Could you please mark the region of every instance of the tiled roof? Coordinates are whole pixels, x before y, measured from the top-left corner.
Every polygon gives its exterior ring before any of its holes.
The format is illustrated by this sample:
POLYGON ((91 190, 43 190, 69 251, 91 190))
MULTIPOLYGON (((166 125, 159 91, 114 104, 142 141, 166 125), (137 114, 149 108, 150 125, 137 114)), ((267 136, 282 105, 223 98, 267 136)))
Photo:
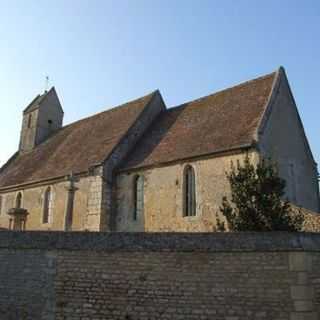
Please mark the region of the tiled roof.
POLYGON ((189 158, 237 148, 245 145, 252 144, 254 137, 266 107, 268 99, 277 73, 273 73, 236 86, 165 111, 159 117, 142 138, 121 169, 126 169, 161 164, 177 160, 189 158))
POLYGON ((67 175, 71 172, 78 173, 87 171, 90 166, 101 163, 109 156, 113 149, 133 124, 147 104, 152 100, 153 93, 120 106, 66 126, 61 129, 53 136, 30 152, 23 154, 17 154, 0 170, 0 188, 30 182, 67 175))
MULTIPOLYGON (((162 164, 178 160, 200 156, 241 147, 252 144, 254 138, 265 110, 269 96, 271 93, 276 72, 256 79, 162 112, 145 133, 120 169, 127 169, 162 164)), ((61 129, 53 136, 30 152, 24 154, 16 153, 0 171, 0 188, 68 175, 71 171, 75 173, 86 172, 91 166, 102 163, 109 156, 113 149, 132 125, 145 107, 151 100, 153 93, 141 98, 66 126, 61 129)))

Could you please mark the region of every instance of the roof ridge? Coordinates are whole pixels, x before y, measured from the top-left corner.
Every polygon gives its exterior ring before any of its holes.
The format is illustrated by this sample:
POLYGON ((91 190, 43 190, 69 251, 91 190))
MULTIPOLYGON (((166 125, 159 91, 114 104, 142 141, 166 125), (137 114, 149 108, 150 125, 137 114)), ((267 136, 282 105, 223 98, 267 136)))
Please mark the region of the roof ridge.
POLYGON ((199 102, 213 96, 224 92, 230 90, 241 87, 245 86, 255 81, 262 80, 269 77, 273 75, 275 76, 277 74, 277 70, 270 73, 242 82, 237 84, 230 87, 225 88, 215 92, 201 97, 193 100, 187 101, 183 103, 169 108, 167 111, 170 111, 177 108, 185 106, 187 104, 198 102, 199 102))
POLYGON ((102 111, 96 112, 96 113, 89 116, 87 116, 83 118, 70 123, 62 127, 61 130, 63 130, 63 129, 87 120, 91 118, 93 118, 108 112, 113 112, 116 108, 117 110, 139 100, 141 100, 150 96, 150 98, 159 90, 155 90, 150 93, 135 99, 129 101, 122 104, 117 105, 109 109, 102 111))
POLYGON ((7 166, 19 155, 19 152, 17 151, 1 166, 0 167, 0 173, 1 175, 2 171, 4 171, 7 166))

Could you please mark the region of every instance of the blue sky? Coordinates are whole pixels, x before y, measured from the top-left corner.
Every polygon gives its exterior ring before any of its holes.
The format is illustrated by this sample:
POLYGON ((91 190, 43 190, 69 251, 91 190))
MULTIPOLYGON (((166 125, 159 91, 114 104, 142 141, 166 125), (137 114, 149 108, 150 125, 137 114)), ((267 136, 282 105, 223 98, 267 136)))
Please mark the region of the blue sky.
POLYGON ((143 95, 159 88, 168 107, 173 106, 272 71, 283 65, 286 70, 316 161, 320 162, 319 122, 320 28, 320 4, 319 0, 309 1, 195 1, 149 1, 136 0, 126 1, 45 1, 0 1, 0 166, 18 147, 22 111, 35 95, 44 91, 46 74, 50 76, 50 84, 55 86, 65 111, 65 124, 143 95))

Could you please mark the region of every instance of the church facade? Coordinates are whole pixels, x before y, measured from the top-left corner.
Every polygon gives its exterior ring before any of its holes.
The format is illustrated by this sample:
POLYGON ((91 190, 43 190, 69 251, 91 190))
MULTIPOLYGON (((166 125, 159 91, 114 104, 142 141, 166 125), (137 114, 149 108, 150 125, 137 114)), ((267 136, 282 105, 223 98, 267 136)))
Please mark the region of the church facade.
POLYGON ((271 158, 277 162, 280 175, 287 181, 286 196, 294 205, 319 213, 318 171, 284 70, 281 66, 277 71, 272 73, 173 108, 167 108, 159 91, 63 127, 63 110, 54 88, 36 97, 24 111, 19 149, 0 170, 0 228, 23 230, 107 231, 214 231, 216 227, 216 216, 223 196, 230 194, 226 173, 230 169, 231 161, 242 160, 247 154, 255 164, 262 158, 271 158))

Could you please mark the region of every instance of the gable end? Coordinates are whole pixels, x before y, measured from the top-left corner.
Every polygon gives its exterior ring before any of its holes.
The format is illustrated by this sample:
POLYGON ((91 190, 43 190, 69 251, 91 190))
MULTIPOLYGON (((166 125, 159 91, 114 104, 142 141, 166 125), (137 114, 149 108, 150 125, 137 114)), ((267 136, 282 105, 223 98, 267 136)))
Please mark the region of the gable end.
POLYGON ((281 66, 278 70, 269 96, 268 101, 266 105, 265 111, 256 132, 256 141, 258 141, 258 146, 261 147, 259 143, 265 132, 272 113, 274 109, 275 102, 277 101, 278 96, 281 89, 281 85, 285 84, 284 85, 288 91, 292 104, 294 111, 298 121, 301 136, 303 140, 306 151, 308 155, 313 162, 315 166, 317 165, 315 161, 307 138, 305 132, 301 118, 299 114, 297 106, 284 68, 281 66))

